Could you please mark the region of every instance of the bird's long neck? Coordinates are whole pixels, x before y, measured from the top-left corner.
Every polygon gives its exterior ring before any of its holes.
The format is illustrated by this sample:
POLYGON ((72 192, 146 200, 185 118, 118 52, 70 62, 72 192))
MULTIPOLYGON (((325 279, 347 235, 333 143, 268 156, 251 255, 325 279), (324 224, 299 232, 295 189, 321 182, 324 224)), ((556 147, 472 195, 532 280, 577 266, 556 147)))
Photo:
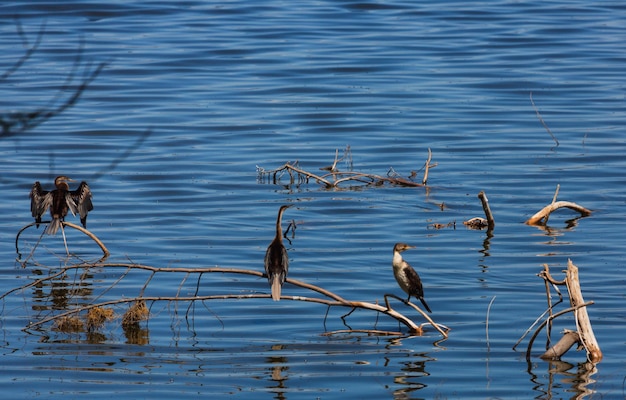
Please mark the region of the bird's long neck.
POLYGON ((279 240, 281 240, 282 236, 282 226, 281 228, 282 220, 282 216, 287 207, 283 206, 279 209, 279 210, 276 223, 276 234, 275 238, 279 240))
POLYGON ((404 261, 399 251, 394 250, 393 258, 392 263, 392 267, 393 265, 394 269, 401 269, 404 265, 405 262, 404 261))

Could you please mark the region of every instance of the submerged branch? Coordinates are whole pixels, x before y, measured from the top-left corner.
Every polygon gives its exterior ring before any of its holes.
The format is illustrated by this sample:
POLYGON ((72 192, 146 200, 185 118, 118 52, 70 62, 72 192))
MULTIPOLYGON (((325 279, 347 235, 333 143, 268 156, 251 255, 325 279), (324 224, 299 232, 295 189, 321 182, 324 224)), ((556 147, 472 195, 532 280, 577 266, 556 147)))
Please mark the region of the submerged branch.
POLYGON ((544 224, 542 220, 547 219, 550 214, 555 211, 561 208, 567 208, 571 209, 580 213, 583 217, 591 215, 591 210, 572 202, 566 201, 558 201, 550 204, 546 206, 526 221, 525 223, 529 225, 542 225, 544 224))
POLYGON ((307 183, 311 180, 323 185, 327 188, 337 188, 342 184, 348 182, 354 182, 369 185, 381 185, 387 183, 395 185, 413 187, 420 187, 425 186, 428 178, 429 170, 437 165, 436 163, 431 163, 432 153, 429 148, 428 157, 425 166, 424 178, 421 183, 393 174, 387 174, 387 176, 351 171, 341 171, 337 169, 337 164, 338 160, 336 151, 335 160, 331 166, 320 168, 321 170, 330 172, 320 175, 300 168, 297 161, 293 163, 289 161, 277 168, 272 170, 265 170, 264 168, 257 166, 257 170, 259 181, 263 181, 267 180, 277 184, 281 176, 288 174, 290 178, 290 184, 292 184, 297 180, 298 183, 307 183))
POLYGON ((494 229, 495 225, 495 220, 489 205, 488 199, 484 191, 480 191, 477 197, 480 199, 486 218, 479 217, 475 217, 463 222, 464 225, 471 229, 482 229, 486 227, 488 228, 488 232, 490 232, 494 229))
POLYGON ((585 302, 583 298, 578 275, 578 269, 571 260, 568 260, 568 267, 566 271, 566 278, 562 281, 558 281, 551 276, 548 266, 544 264, 544 269, 539 275, 545 282, 555 286, 566 286, 568 290, 571 308, 553 314, 551 303, 549 309, 550 315, 541 323, 532 336, 529 342, 526 354, 527 360, 529 360, 533 343, 535 339, 544 326, 550 327, 551 322, 557 317, 566 313, 573 312, 576 325, 576 331, 566 331, 563 338, 543 353, 542 358, 556 358, 560 357, 571 348, 573 344, 580 343, 586 350, 588 360, 593 363, 597 363, 601 361, 603 356, 593 331, 587 311, 587 306, 594 304, 593 301, 585 302))

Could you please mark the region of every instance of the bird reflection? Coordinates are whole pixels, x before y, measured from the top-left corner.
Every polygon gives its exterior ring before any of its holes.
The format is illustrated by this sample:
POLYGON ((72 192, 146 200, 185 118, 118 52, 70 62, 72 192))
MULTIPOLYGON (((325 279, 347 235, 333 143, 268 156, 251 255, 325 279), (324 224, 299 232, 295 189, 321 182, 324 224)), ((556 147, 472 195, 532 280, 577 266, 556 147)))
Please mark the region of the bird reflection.
POLYGON ((399 285, 404 292, 408 294, 407 302, 410 301, 410 297, 413 296, 420 300, 428 312, 432 312, 425 300, 422 284, 419 276, 415 270, 403 259, 400 253, 404 251, 416 247, 403 243, 396 243, 393 250, 393 259, 392 263, 394 275, 399 285))
POLYGON ((44 191, 39 181, 35 182, 32 188, 29 196, 31 200, 31 211, 38 227, 41 222, 41 217, 49 208, 52 219, 45 231, 46 234, 55 235, 61 226, 69 210, 74 215, 79 214, 82 224, 86 229, 86 223, 88 212, 93 210, 91 190, 86 182, 82 181, 76 190, 70 191, 68 182, 74 182, 69 177, 61 175, 56 177, 54 183, 56 188, 51 191, 44 191))
POLYGON ((286 278, 288 271, 288 267, 289 261, 287 251, 283 244, 282 237, 282 230, 281 225, 283 212, 293 205, 284 205, 279 208, 276 224, 276 233, 274 238, 268 247, 266 252, 264 261, 266 274, 271 288, 271 296, 274 301, 279 301, 280 299, 282 286, 286 278))

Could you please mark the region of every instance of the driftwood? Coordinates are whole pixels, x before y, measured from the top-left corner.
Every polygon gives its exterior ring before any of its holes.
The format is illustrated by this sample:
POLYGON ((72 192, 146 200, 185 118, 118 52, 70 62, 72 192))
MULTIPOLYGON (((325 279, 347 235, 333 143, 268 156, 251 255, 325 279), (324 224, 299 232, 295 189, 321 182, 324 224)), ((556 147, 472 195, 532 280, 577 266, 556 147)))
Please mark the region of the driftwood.
POLYGON ((566 201, 557 201, 546 206, 526 221, 525 223, 529 225, 542 225, 546 223, 541 220, 547 219, 550 214, 556 210, 562 208, 568 208, 574 210, 578 212, 583 216, 587 216, 591 215, 591 211, 582 206, 572 202, 566 201))
POLYGON ((481 201, 481 202, 486 218, 479 217, 475 217, 463 222, 465 226, 471 229, 483 229, 487 226, 488 231, 492 231, 495 226, 495 220, 491 211, 489 204, 488 199, 484 191, 481 191, 477 196, 481 201))
POLYGON ((308 183, 312 180, 317 183, 323 185, 327 188, 335 188, 346 182, 377 186, 387 183, 395 185, 413 187, 421 187, 426 185, 428 178, 429 170, 437 165, 436 163, 431 163, 432 153, 428 148, 428 157, 423 168, 424 174, 422 181, 418 182, 411 179, 417 174, 413 170, 409 178, 402 177, 391 168, 385 176, 360 172, 355 172, 351 170, 345 171, 341 171, 337 169, 338 162, 345 158, 351 158, 349 146, 347 147, 342 158, 338 160, 338 151, 336 151, 335 160, 331 166, 319 168, 329 173, 321 174, 315 174, 300 167, 298 161, 292 163, 288 161, 280 167, 272 170, 267 170, 257 165, 258 181, 263 182, 267 181, 275 184, 279 182, 281 177, 286 174, 290 176, 290 184, 299 183, 308 183))
MULTIPOLYGON (((218 267, 208 268, 160 268, 144 265, 119 263, 87 263, 67 266, 55 273, 0 295, 0 300, 12 293, 23 290, 66 275, 70 270, 98 268, 105 268, 109 270, 116 268, 122 268, 126 270, 124 274, 112 284, 114 285, 122 280, 124 276, 133 270, 143 270, 150 273, 138 296, 99 302, 92 304, 80 306, 30 323, 24 330, 35 329, 46 323, 54 323, 59 327, 59 321, 76 321, 77 315, 86 314, 95 309, 106 310, 112 305, 127 304, 135 305, 150 302, 164 301, 169 302, 189 302, 230 299, 272 298, 270 294, 225 294, 203 295, 183 296, 179 294, 183 284, 189 275, 197 275, 197 289, 200 289, 200 278, 207 273, 241 274, 259 277, 265 277, 263 273, 259 271, 218 267), (144 291, 156 273, 175 273, 186 277, 181 281, 179 292, 172 296, 143 296, 144 291)), ((281 300, 302 301, 324 304, 330 308, 338 306, 352 308, 350 312, 342 317, 343 319, 357 309, 369 310, 389 316, 406 326, 411 334, 416 335, 423 333, 423 325, 418 325, 409 318, 391 307, 388 298, 393 297, 412 307, 423 315, 434 328, 446 338, 448 328, 435 322, 426 314, 414 304, 400 299, 394 295, 384 295, 386 306, 368 302, 347 300, 336 294, 320 287, 291 278, 286 278, 287 283, 319 293, 324 297, 310 297, 281 295, 281 300)), ((148 315, 144 312, 139 314, 145 319, 148 315)), ((76 322, 70 326, 79 326, 76 322)), ((388 334, 402 334, 395 332, 388 334)))
POLYGON ((591 215, 592 212, 586 208, 579 205, 575 203, 567 201, 556 201, 559 190, 558 184, 554 195, 552 203, 546 206, 526 221, 524 222, 529 225, 546 225, 548 221, 550 214, 558 209, 563 208, 568 208, 578 212, 584 217, 591 215))
MULTIPOLYGON (((549 305, 548 309, 539 319, 549 312, 549 316, 536 330, 529 342, 526 355, 529 361, 533 342, 543 327, 547 326, 549 331, 553 320, 557 317, 570 312, 574 312, 576 327, 576 331, 566 330, 562 338, 555 344, 550 347, 550 340, 546 346, 546 350, 541 356, 541 358, 548 359, 558 359, 570 349, 574 344, 578 344, 586 350, 588 360, 593 363, 597 363, 601 361, 603 356, 594 334, 586 307, 593 304, 593 302, 585 302, 583 298, 579 280, 578 269, 571 260, 568 260, 568 266, 565 279, 561 281, 557 281, 551 276, 548 265, 544 265, 544 269, 538 275, 545 281, 547 289, 552 285, 556 289, 560 297, 557 286, 566 286, 568 290, 571 307, 554 314, 552 308, 550 292, 547 290, 547 294, 549 305)), ((522 340, 520 338, 516 345, 522 340)))

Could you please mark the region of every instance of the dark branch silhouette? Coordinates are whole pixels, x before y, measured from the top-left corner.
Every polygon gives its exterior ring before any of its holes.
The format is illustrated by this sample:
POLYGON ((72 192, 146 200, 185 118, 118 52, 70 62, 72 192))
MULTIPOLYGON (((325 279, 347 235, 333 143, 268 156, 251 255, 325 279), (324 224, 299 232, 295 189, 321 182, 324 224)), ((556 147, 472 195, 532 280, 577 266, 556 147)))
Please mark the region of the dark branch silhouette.
MULTIPOLYGON (((67 76, 63 85, 46 106, 37 108, 33 110, 21 111, 0 112, 0 137, 7 137, 16 135, 32 129, 63 112, 77 103, 78 100, 86 89, 97 77, 107 64, 102 62, 93 68, 92 63, 83 61, 84 40, 81 40, 71 72, 67 76), (74 84, 82 70, 82 76, 78 85, 74 84), (70 92, 69 97, 63 98, 66 92, 70 92)), ((45 24, 42 25, 32 46, 28 46, 28 40, 22 29, 20 22, 16 18, 17 33, 27 48, 24 54, 0 76, 0 82, 5 81, 25 64, 39 48, 45 33, 45 24)))

